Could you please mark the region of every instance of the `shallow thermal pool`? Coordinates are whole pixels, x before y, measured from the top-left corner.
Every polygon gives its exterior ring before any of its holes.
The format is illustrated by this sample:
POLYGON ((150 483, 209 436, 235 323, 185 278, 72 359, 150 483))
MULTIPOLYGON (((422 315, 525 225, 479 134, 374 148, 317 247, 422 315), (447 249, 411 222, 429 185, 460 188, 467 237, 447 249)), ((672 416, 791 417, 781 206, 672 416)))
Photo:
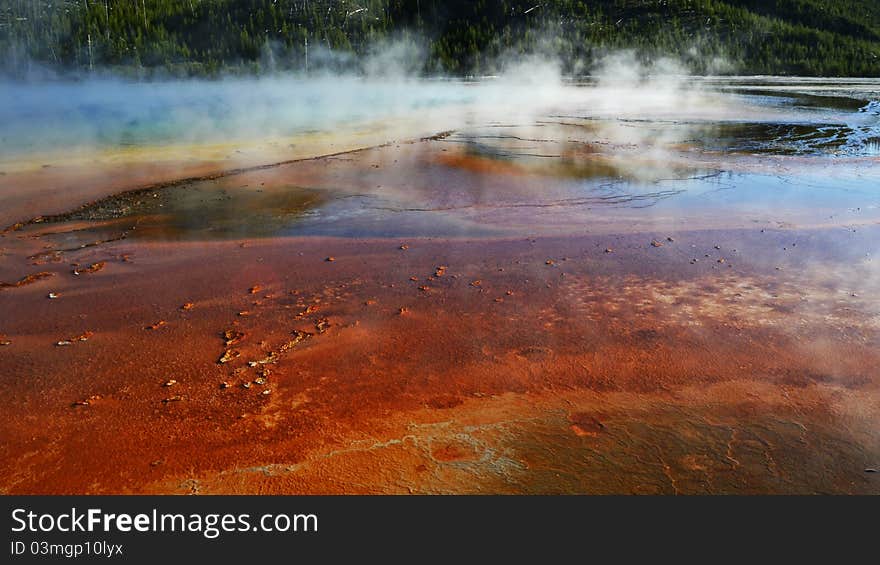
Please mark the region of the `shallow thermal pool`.
MULTIPOLYGON (((274 97, 260 102, 256 120, 244 123, 234 104, 256 100, 234 83, 221 85, 202 100, 186 85, 179 100, 167 84, 150 104, 128 108, 121 99, 84 98, 79 106, 68 100, 58 106, 76 116, 69 131, 39 141, 51 147, 88 122, 91 141, 103 151, 131 143, 156 144, 185 137, 198 143, 219 137, 246 140, 262 133, 296 137, 306 130, 344 137, 349 128, 379 128, 399 122, 383 143, 327 158, 307 158, 273 166, 271 162, 230 168, 218 178, 190 180, 116 195, 48 219, 55 223, 86 219, 94 224, 71 231, 54 229, 52 237, 69 246, 122 236, 158 239, 238 238, 294 235, 379 236, 472 236, 676 226, 817 225, 832 221, 865 222, 877 217, 880 203, 880 81, 826 81, 796 79, 738 79, 664 81, 654 94, 640 95, 637 87, 613 84, 568 84, 533 96, 513 89, 508 104, 502 103, 503 84, 413 82, 369 113, 346 98, 321 99, 318 84, 291 85, 282 95, 277 83, 268 88, 274 97), (261 122, 266 105, 279 108, 274 121, 261 122)), ((368 101, 390 94, 387 86, 359 84, 368 101)), ((37 119, 19 149, 25 150, 42 127, 37 119)))

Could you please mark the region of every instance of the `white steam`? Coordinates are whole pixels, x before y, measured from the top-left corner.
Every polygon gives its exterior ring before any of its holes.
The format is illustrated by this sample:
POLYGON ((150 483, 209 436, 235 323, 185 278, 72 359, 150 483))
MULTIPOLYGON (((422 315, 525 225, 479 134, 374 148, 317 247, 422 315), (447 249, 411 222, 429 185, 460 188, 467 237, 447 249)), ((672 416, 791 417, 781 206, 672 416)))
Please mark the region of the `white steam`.
MULTIPOLYGON (((626 119, 718 119, 730 112, 717 98, 696 85, 676 62, 662 60, 646 67, 630 53, 612 54, 596 67, 593 80, 585 84, 566 80, 554 58, 531 56, 509 56, 499 65, 503 74, 475 82, 417 77, 425 56, 416 40, 404 39, 376 46, 355 72, 331 72, 326 60, 335 58, 337 67, 352 66, 343 56, 315 50, 315 61, 324 58, 323 70, 307 75, 273 75, 256 78, 230 77, 218 80, 171 80, 143 82, 107 77, 62 81, 0 83, 0 120, 4 125, 0 142, 0 167, 10 168, 14 162, 52 163, 53 158, 75 151, 86 154, 177 145, 182 158, 192 146, 251 143, 269 138, 294 145, 302 134, 316 131, 338 135, 357 130, 369 129, 385 140, 415 138, 443 131, 501 123, 528 127, 553 116, 606 120, 598 133, 606 143, 637 143, 655 150, 675 139, 662 139, 626 125, 626 119)), ((266 161, 279 158, 273 152, 266 161)))

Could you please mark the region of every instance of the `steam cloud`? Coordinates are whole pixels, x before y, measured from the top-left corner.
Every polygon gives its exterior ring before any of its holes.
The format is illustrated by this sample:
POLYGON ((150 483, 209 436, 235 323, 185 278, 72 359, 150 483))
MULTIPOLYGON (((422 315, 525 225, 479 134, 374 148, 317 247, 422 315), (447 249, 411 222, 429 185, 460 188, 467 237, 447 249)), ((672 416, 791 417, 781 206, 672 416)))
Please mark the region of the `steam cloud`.
MULTIPOLYGON (((417 41, 409 39, 375 45, 369 56, 356 63, 339 54, 315 51, 315 68, 309 75, 275 74, 252 78, 228 77, 212 80, 172 80, 134 81, 106 75, 82 76, 69 80, 7 81, 0 83, 0 119, 5 124, 0 139, 0 165, 29 156, 46 156, 77 151, 111 150, 133 146, 190 145, 244 142, 267 137, 292 138, 306 131, 378 127, 396 120, 395 138, 426 135, 474 124, 501 123, 528 124, 555 113, 576 113, 581 117, 715 117, 725 111, 718 101, 687 78, 683 66, 665 59, 650 65, 640 63, 632 53, 612 53, 594 68, 588 88, 562 76, 560 64, 551 56, 508 56, 497 64, 504 72, 487 80, 469 82, 444 78, 418 77, 424 55, 417 41)), ((659 146, 659 139, 638 138, 631 128, 611 127, 601 131, 609 140, 659 146)))

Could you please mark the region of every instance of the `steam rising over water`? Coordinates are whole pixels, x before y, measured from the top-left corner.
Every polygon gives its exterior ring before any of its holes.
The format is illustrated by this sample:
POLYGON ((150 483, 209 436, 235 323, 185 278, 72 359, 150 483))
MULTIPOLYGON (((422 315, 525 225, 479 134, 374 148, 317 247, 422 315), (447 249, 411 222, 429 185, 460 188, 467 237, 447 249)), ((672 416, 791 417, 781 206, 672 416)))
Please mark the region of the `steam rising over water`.
MULTIPOLYGON (((141 236, 206 237, 316 233, 340 235, 473 234, 524 230, 533 217, 561 232, 626 217, 636 224, 695 214, 712 224, 722 214, 757 212, 763 218, 781 204, 798 220, 814 223, 847 207, 875 209, 877 169, 861 161, 880 152, 880 81, 751 78, 710 79, 685 77, 674 68, 645 68, 618 58, 590 81, 566 82, 552 65, 524 64, 499 77, 472 82, 407 78, 332 77, 138 83, 107 79, 66 83, 2 85, 0 169, 41 169, 58 164, 145 159, 210 160, 213 170, 233 170, 384 144, 396 145, 395 152, 379 149, 313 164, 301 163, 169 187, 146 199, 107 200, 67 218, 109 221, 124 231, 134 220, 141 236), (854 166, 827 174, 835 159, 849 159, 854 166), (647 212, 611 212, 622 208, 647 212)), ((168 166, 167 181, 183 176, 168 166)))
MULTIPOLYGON (((292 137, 307 131, 327 131, 399 119, 416 121, 415 129, 446 129, 500 122, 528 125, 530 121, 555 114, 576 118, 626 122, 648 120, 677 124, 702 123, 779 123, 821 127, 830 125, 847 127, 856 138, 877 135, 879 87, 877 81, 821 82, 800 80, 694 79, 675 74, 658 75, 633 65, 609 68, 590 82, 565 82, 552 66, 535 66, 512 70, 510 75, 474 82, 396 78, 325 77, 321 78, 273 77, 243 80, 138 82, 104 79, 64 82, 0 84, 0 119, 4 125, 0 145, 4 160, 23 153, 91 148, 111 149, 119 146, 226 142, 271 137, 292 137)), ((631 139, 640 141, 640 133, 633 133, 631 139)))

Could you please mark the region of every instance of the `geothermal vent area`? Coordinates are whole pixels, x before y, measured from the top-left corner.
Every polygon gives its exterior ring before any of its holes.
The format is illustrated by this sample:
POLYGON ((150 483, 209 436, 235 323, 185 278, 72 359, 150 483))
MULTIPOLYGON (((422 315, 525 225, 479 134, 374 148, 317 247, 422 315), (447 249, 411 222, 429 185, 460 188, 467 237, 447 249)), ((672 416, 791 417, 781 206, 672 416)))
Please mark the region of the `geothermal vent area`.
POLYGON ((571 83, 543 66, 476 81, 328 77, 139 83, 102 79, 44 85, 4 84, 0 119, 0 385, 0 493, 880 493, 880 81, 748 78, 700 79, 638 68, 571 83))

